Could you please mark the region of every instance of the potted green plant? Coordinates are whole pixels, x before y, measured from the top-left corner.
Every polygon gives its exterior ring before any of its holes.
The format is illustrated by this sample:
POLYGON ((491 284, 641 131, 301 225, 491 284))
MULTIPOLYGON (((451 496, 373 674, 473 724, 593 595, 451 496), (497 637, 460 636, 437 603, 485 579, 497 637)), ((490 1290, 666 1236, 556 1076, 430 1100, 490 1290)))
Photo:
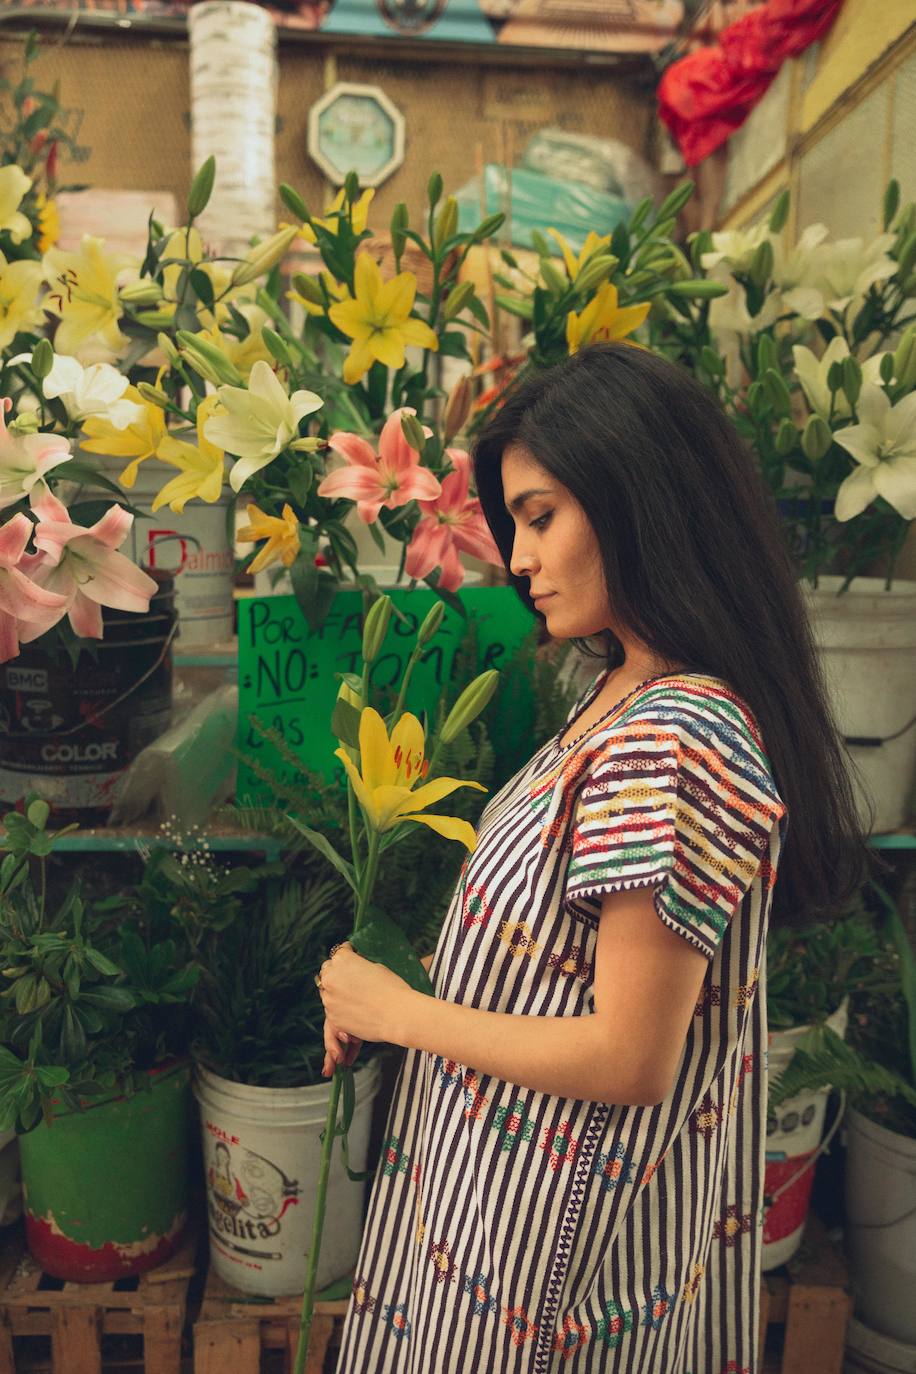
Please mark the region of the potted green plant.
POLYGON ((25 813, 7 813, 0 845, 4 851, 0 880, 0 1126, 19 1131, 28 1246, 47 1273, 92 1283, 144 1271, 167 1258, 179 1241, 187 1216, 189 1065, 184 1053, 187 1004, 198 974, 183 947, 157 923, 123 925, 117 917, 117 902, 91 903, 74 883, 60 900, 50 898, 47 869, 55 838, 48 833, 49 807, 42 799, 30 798, 25 813))
POLYGON ((870 975, 859 988, 851 987, 848 1042, 844 1042, 826 1025, 814 1030, 771 1089, 771 1107, 778 1108, 799 1091, 816 1091, 830 1084, 847 1095, 846 1205, 851 1271, 861 1317, 855 1338, 862 1349, 885 1359, 889 1368, 909 1368, 916 1353, 916 1325, 910 1300, 916 1275, 916 962, 910 940, 894 902, 882 888, 872 885, 882 906, 879 946, 870 975))

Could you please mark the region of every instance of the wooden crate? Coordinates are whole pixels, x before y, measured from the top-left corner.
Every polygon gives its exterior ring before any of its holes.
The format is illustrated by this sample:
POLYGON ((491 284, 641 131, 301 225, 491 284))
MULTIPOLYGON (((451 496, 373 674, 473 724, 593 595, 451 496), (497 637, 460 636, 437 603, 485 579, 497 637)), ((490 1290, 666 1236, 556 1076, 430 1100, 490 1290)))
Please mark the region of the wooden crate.
MULTIPOLYGON (((260 1374, 263 1353, 285 1351, 284 1369, 292 1370, 299 1337, 301 1297, 262 1299, 243 1294, 225 1284, 211 1268, 208 1275, 199 1316, 193 1327, 194 1374, 260 1374)), ((337 1323, 341 1323, 347 1309, 347 1300, 315 1302, 306 1374, 323 1374, 328 1348, 337 1323)))
POLYGON ((119 1367, 129 1364, 147 1374, 180 1374, 182 1334, 185 1322, 189 1284, 195 1272, 196 1238, 192 1227, 171 1260, 144 1275, 98 1284, 66 1283, 45 1274, 28 1252, 21 1225, 11 1229, 0 1251, 0 1374, 24 1374, 24 1370, 49 1369, 54 1374, 102 1374, 115 1361, 119 1367))
POLYGON ((763 1277, 761 1293, 760 1348, 759 1366, 762 1374, 842 1374, 846 1327, 852 1308, 847 1267, 841 1246, 829 1238, 822 1223, 812 1214, 809 1218, 801 1248, 789 1263, 763 1277))

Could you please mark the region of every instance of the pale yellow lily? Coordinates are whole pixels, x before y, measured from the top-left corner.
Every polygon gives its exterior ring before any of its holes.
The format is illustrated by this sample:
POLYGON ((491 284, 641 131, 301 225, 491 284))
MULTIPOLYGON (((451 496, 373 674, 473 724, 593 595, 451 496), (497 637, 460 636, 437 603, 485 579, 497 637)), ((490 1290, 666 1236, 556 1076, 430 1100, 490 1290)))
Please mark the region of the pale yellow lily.
POLYGON ((281 517, 271 517, 252 502, 246 507, 250 523, 239 528, 235 537, 241 542, 267 541, 249 565, 247 571, 255 573, 264 569, 279 561, 286 567, 290 567, 300 551, 300 523, 299 518, 288 503, 284 504, 281 517))
POLYGON ((569 279, 573 283, 584 267, 593 256, 609 248, 611 235, 598 236, 592 229, 588 234, 578 257, 573 251, 567 239, 557 230, 550 228, 547 232, 555 239, 561 250, 569 279))
MULTIPOLYGON (((134 386, 129 386, 120 399, 132 401, 142 409, 142 414, 124 429, 117 429, 109 420, 97 416, 87 418, 82 425, 84 437, 80 446, 87 452, 132 459, 120 475, 120 483, 130 490, 135 484, 140 463, 155 455, 166 433, 164 412, 161 408, 145 400, 134 386)), ((157 386, 162 376, 163 368, 157 379, 157 386)))
POLYGON ((198 498, 209 503, 217 502, 222 491, 225 467, 225 452, 209 441, 204 435, 204 424, 219 407, 219 398, 214 394, 206 397, 199 403, 197 413, 197 443, 191 443, 178 439, 167 433, 159 443, 155 457, 179 470, 178 475, 163 486, 151 504, 154 513, 167 503, 176 514, 182 514, 187 500, 198 498))
MULTIPOLYGON (((369 208, 375 193, 374 188, 364 190, 358 201, 353 204, 351 212, 352 229, 356 235, 363 233, 367 225, 369 208)), ((325 211, 325 217, 314 221, 330 233, 338 234, 340 224, 339 214, 344 208, 345 191, 342 187, 325 211)), ((304 224, 299 231, 302 238, 306 241, 313 244, 317 242, 317 238, 310 224, 304 224)))
POLYGON ((0 252, 0 349, 7 349, 18 332, 36 331, 45 319, 41 303, 38 298, 42 280, 42 272, 40 264, 32 260, 24 259, 8 263, 0 252))
POLYGON ((343 746, 335 751, 344 766, 368 825, 378 833, 391 830, 403 822, 414 821, 425 825, 446 838, 457 840, 473 852, 477 835, 469 822, 456 817, 419 814, 462 786, 487 791, 481 784, 443 777, 413 789, 427 774, 424 733, 419 719, 406 712, 396 724, 389 739, 384 720, 373 707, 366 707, 360 715, 359 738, 361 770, 356 767, 343 746))
POLYGON ((354 341, 344 363, 343 377, 346 384, 354 384, 362 378, 376 360, 396 370, 403 365, 406 345, 438 350, 438 337, 427 323, 411 317, 417 283, 413 272, 403 271, 386 283, 377 264, 366 251, 356 257, 354 294, 330 307, 328 315, 337 328, 354 341))
POLYGON ((572 311, 567 315, 566 332, 569 353, 574 354, 581 347, 598 340, 623 340, 643 323, 650 309, 650 301, 627 307, 619 307, 616 286, 610 282, 605 282, 587 306, 578 314, 572 311))
POLYGON ((32 225, 27 216, 20 211, 19 206, 25 195, 32 186, 32 181, 18 164, 13 163, 0 167, 0 231, 8 232, 13 243, 19 244, 32 235, 32 225))
POLYGON ((51 249, 44 256, 43 267, 50 289, 43 301, 45 310, 60 317, 60 323, 53 343, 57 352, 79 356, 81 348, 91 340, 98 341, 114 354, 123 351, 128 341, 118 327, 123 312, 118 293, 118 276, 130 268, 138 272, 139 264, 132 258, 106 250, 104 240, 86 234, 77 253, 51 249))

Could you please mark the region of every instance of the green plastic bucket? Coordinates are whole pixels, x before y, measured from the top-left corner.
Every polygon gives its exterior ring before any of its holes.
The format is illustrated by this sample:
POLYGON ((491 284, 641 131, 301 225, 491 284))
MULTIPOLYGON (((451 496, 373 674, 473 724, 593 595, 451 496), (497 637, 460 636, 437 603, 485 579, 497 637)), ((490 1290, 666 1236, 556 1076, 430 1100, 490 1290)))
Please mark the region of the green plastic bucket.
POLYGON ((151 1090, 91 1103, 83 1112, 64 1112, 20 1137, 22 1179, 28 1246, 45 1272, 62 1279, 88 1283, 105 1282, 143 1272, 164 1262, 175 1250, 187 1221, 190 1087, 190 1066, 184 1061, 150 1073, 151 1090))

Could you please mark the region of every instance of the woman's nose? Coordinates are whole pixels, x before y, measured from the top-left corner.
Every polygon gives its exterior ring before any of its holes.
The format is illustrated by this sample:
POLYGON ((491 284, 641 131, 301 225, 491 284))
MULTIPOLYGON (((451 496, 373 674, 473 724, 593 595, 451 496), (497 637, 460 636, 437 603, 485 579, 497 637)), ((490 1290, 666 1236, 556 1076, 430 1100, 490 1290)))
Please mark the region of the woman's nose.
POLYGON ((525 541, 516 537, 514 541, 510 561, 510 570, 515 577, 530 577, 534 569, 535 558, 533 551, 525 546, 525 541))

